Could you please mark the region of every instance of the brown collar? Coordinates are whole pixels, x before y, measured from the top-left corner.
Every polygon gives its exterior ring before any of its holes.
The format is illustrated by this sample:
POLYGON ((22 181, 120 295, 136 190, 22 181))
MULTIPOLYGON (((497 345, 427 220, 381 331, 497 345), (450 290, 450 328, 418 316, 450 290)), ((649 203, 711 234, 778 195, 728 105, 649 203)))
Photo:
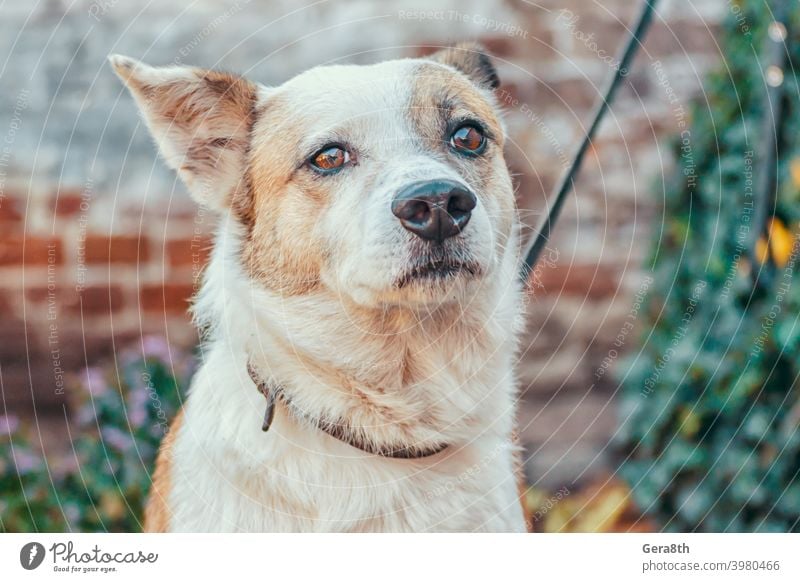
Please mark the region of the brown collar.
POLYGON ((324 418, 313 418, 304 414, 299 415, 283 390, 278 386, 270 387, 266 382, 262 381, 252 366, 248 365, 248 373, 259 391, 266 398, 266 408, 262 425, 262 431, 268 431, 274 419, 276 401, 280 397, 286 405, 287 410, 334 438, 366 453, 393 459, 420 459, 430 457, 444 451, 448 447, 447 443, 421 449, 408 447, 394 449, 375 446, 359 438, 355 431, 343 421, 334 421, 324 418))

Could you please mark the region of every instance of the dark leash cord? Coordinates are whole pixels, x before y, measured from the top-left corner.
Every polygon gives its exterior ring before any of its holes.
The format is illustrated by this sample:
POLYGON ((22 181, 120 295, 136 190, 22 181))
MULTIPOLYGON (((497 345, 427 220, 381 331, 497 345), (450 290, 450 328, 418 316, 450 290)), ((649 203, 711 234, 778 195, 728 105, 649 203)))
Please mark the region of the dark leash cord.
POLYGON ((635 55, 641 46, 653 17, 656 0, 645 0, 634 29, 618 59, 619 65, 610 80, 601 100, 597 103, 591 125, 575 154, 569 168, 558 185, 553 202, 546 217, 542 222, 526 253, 520 275, 524 282, 533 270, 542 251, 550 238, 550 234, 568 194, 574 187, 574 183, 586 152, 592 141, 597 129, 606 113, 622 80, 626 76, 635 55))

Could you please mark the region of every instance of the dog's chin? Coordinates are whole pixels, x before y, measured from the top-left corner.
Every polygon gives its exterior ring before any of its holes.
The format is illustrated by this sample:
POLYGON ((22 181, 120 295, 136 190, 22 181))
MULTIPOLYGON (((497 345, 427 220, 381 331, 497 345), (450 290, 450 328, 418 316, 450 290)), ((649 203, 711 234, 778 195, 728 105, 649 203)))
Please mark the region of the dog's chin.
POLYGON ((479 285, 484 275, 484 269, 479 262, 471 259, 452 256, 422 256, 413 258, 399 273, 395 278, 389 295, 393 303, 414 306, 425 305, 429 306, 438 304, 464 301, 475 286, 479 285))
POLYGON ((484 277, 484 269, 476 261, 418 264, 407 266, 389 285, 377 287, 357 285, 348 289, 348 294, 355 303, 363 307, 381 308, 392 307, 422 308, 427 309, 450 303, 463 303, 479 288, 484 277))
POLYGON ((410 290, 429 291, 435 294, 439 290, 447 292, 460 283, 465 283, 480 278, 482 274, 482 269, 476 261, 466 261, 444 258, 446 259, 433 259, 425 261, 416 261, 402 272, 396 279, 394 286, 397 290, 410 290))
MULTIPOLYGON (((359 276, 343 278, 349 281, 345 292, 360 306, 384 308, 388 306, 405 307, 433 307, 440 304, 466 301, 482 284, 489 274, 488 265, 466 246, 448 241, 445 245, 413 244, 401 265, 394 265, 391 272, 359 284, 359 276)), ((371 275, 378 274, 374 268, 371 275)))
POLYGON ((395 278, 393 286, 399 291, 410 290, 431 291, 434 295, 438 291, 447 292, 455 286, 473 281, 482 277, 484 270, 467 245, 460 241, 450 239, 441 244, 422 243, 415 240, 410 247, 410 256, 395 278))

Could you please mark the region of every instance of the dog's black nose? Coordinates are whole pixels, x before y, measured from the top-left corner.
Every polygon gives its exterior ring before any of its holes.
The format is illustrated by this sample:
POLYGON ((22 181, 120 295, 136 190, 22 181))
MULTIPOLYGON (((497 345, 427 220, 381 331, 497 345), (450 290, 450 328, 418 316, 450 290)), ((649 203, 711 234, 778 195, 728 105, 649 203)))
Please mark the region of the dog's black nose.
POLYGON ((461 232, 466 226, 477 203, 476 196, 463 186, 453 181, 436 180, 434 181, 418 182, 410 185, 397 194, 392 202, 392 211, 406 229, 424 239, 440 242, 461 232))

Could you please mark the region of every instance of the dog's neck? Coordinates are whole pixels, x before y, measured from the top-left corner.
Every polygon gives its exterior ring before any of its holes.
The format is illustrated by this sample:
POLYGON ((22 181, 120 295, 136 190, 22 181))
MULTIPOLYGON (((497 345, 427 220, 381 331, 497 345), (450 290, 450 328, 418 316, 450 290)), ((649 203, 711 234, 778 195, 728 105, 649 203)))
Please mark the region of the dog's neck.
POLYGON ((231 221, 223 223, 195 310, 201 324, 211 325, 211 342, 255 367, 264 380, 279 385, 297 407, 317 417, 344 418, 378 446, 400 447, 412 444, 422 447, 474 439, 474 430, 492 430, 504 435, 511 431, 513 404, 513 378, 508 376, 514 356, 514 326, 518 321, 517 291, 506 284, 507 289, 486 286, 466 310, 456 302, 421 311, 402 308, 371 309, 358 306, 323 290, 301 297, 286 297, 271 293, 245 275, 238 260, 241 238, 237 225, 231 221))

